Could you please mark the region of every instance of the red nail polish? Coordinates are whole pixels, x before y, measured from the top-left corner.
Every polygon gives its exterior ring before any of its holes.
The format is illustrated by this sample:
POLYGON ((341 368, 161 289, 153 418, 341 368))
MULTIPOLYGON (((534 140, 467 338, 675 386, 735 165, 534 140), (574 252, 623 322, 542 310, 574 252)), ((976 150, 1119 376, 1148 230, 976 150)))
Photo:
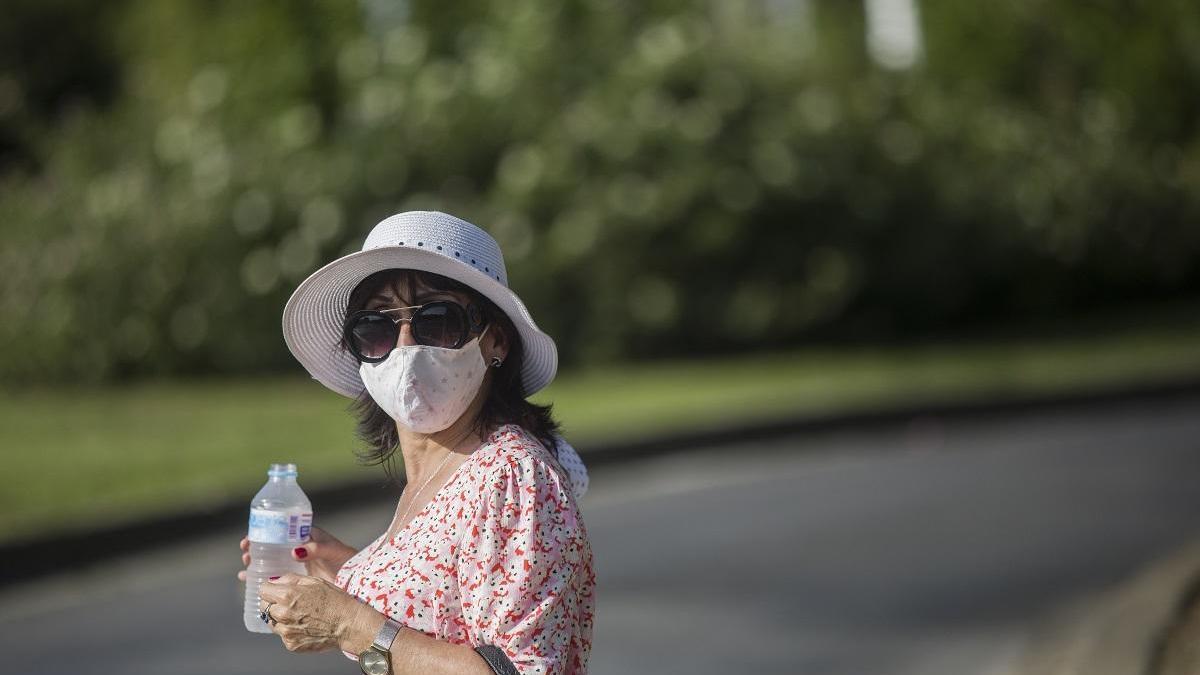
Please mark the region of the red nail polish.
POLYGON ((297 557, 302 559, 307 557, 307 550, 302 547, 298 547, 293 550, 297 557))
POLYGON ((273 581, 278 579, 281 577, 279 576, 271 576, 270 575, 269 580, 273 581))

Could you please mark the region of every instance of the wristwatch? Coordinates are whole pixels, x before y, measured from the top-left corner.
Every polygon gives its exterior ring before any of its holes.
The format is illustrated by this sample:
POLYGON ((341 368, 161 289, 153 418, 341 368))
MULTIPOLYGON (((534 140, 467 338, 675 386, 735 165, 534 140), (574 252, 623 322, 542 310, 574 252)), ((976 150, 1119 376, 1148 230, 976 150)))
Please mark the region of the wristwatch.
POLYGON ((362 671, 366 675, 392 675, 390 647, 403 625, 389 617, 379 630, 372 644, 358 655, 358 662, 362 671))

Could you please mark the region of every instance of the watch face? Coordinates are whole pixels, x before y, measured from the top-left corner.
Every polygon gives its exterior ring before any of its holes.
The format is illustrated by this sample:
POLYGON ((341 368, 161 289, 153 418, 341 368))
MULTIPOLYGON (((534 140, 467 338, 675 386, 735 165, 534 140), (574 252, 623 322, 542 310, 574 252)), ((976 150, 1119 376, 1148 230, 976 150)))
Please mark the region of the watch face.
POLYGON ((370 649, 360 655, 360 665, 363 671, 369 675, 386 675, 390 670, 387 657, 383 654, 373 649, 370 649))

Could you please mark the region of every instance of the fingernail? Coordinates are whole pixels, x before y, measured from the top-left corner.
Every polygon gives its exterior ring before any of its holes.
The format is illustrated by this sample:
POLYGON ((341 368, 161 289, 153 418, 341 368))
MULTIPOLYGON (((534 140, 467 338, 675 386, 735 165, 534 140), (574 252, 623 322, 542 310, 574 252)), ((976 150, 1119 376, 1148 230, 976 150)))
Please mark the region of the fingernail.
POLYGON ((279 576, 271 576, 270 575, 269 580, 273 581, 278 579, 281 577, 279 576))
POLYGON ((302 559, 307 557, 307 550, 302 547, 298 547, 294 549, 294 552, 297 557, 302 559))

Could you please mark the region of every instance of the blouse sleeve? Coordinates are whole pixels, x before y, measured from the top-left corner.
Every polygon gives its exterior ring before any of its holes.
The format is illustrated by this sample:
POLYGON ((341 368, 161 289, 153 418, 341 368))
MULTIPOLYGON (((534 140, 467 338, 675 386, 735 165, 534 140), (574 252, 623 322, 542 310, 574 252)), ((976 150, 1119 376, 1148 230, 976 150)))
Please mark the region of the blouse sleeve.
POLYGON ((467 523, 457 565, 464 617, 469 638, 474 646, 493 645, 504 652, 521 675, 556 675, 581 670, 582 664, 571 662, 577 660, 581 621, 590 620, 581 613, 583 598, 576 597, 573 576, 583 573, 581 560, 586 543, 578 511, 558 473, 537 458, 525 457, 498 468, 490 477, 473 518, 467 523))

